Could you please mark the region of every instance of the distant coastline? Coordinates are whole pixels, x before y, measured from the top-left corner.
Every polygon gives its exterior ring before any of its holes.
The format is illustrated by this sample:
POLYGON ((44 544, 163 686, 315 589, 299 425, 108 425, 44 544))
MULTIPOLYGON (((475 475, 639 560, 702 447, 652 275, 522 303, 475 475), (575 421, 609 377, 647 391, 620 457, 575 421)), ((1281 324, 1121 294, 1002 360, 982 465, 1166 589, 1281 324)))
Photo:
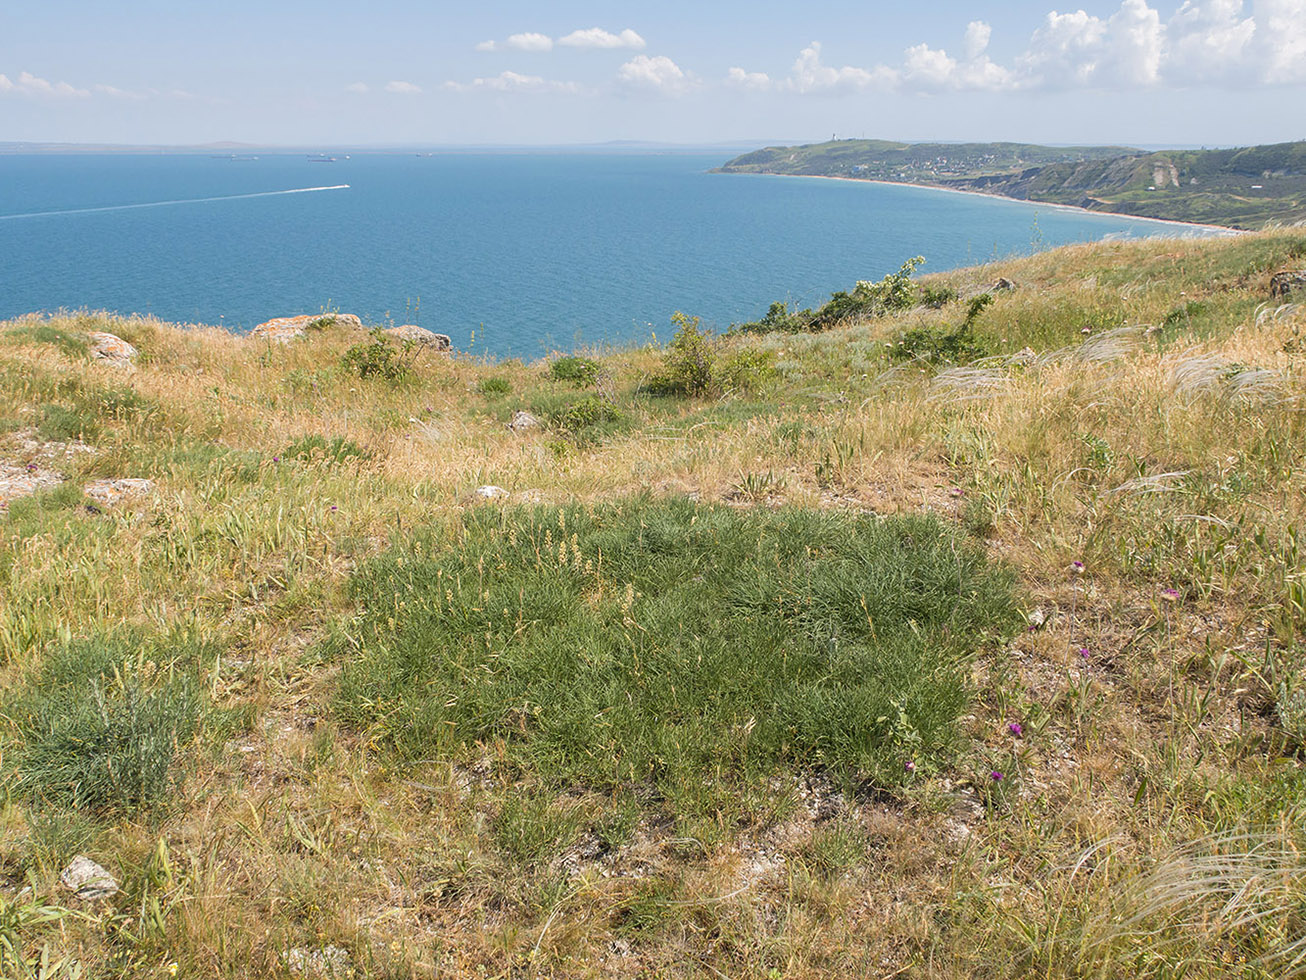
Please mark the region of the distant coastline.
POLYGON ((715 170, 711 173, 727 176, 773 177, 839 181, 853 183, 915 188, 952 194, 969 195, 1027 205, 1042 209, 1048 209, 1094 215, 1117 217, 1157 224, 1198 229, 1215 233, 1219 237, 1249 234, 1248 230, 1224 225, 1200 223, 1138 215, 1125 212, 1086 208, 1074 205, 1037 201, 990 192, 962 189, 925 183, 829 175, 787 174, 752 172, 734 172, 715 170))
POLYGON ((1247 230, 1306 223, 1306 141, 1212 150, 1149 151, 1127 146, 1052 146, 1018 143, 906 143, 869 139, 850 139, 792 146, 772 146, 725 161, 714 172, 827 177, 901 184, 979 194, 1142 220, 1176 223, 1196 228, 1247 230))

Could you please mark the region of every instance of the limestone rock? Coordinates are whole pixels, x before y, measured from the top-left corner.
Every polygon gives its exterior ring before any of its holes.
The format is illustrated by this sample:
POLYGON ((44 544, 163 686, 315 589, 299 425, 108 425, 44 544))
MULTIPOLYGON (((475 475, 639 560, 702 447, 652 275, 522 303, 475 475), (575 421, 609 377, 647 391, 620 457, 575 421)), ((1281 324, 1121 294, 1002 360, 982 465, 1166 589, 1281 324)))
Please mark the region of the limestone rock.
POLYGON ((1306 297, 1306 270, 1298 270, 1294 271, 1281 271, 1272 276, 1270 282, 1270 294, 1272 298, 1288 302, 1290 297, 1295 294, 1300 298, 1306 297))
POLYGON ((251 337, 286 343, 295 338, 304 335, 309 328, 335 326, 342 326, 362 330, 363 325, 359 317, 352 314, 323 314, 319 313, 275 318, 264 322, 254 327, 250 334, 251 337))
POLYGON ((438 351, 450 351, 452 346, 450 336, 433 332, 424 328, 410 324, 406 324, 385 329, 384 333, 402 342, 410 341, 420 346, 430 347, 438 351))
POLYGON ((507 423, 507 428, 516 433, 520 433, 531 430, 540 428, 541 424, 540 420, 530 413, 523 410, 519 410, 513 413, 511 421, 507 423))
POLYGON ((305 947, 290 950, 287 956, 287 965, 292 973, 311 976, 332 977, 344 977, 352 964, 352 959, 348 951, 341 947, 333 945, 329 945, 320 949, 312 949, 305 947))
POLYGON ((88 337, 91 342, 91 356, 94 360, 117 366, 127 366, 137 356, 138 350, 131 344, 119 337, 110 333, 97 331, 88 333, 88 337))
POLYGON ((510 492, 503 488, 495 485, 486 485, 477 488, 474 492, 478 497, 489 500, 506 498, 510 496, 510 492))
POLYGON ((132 478, 118 478, 95 480, 84 488, 85 495, 107 506, 115 505, 130 497, 144 496, 152 490, 152 482, 146 479, 132 478))
POLYGON ((12 500, 26 496, 40 490, 57 486, 63 479, 59 473, 41 467, 34 463, 23 465, 14 465, 0 462, 0 508, 7 506, 12 500))
POLYGON ((71 891, 80 899, 90 901, 112 896, 119 890, 118 883, 108 871, 84 855, 77 855, 60 875, 60 882, 63 887, 71 891))

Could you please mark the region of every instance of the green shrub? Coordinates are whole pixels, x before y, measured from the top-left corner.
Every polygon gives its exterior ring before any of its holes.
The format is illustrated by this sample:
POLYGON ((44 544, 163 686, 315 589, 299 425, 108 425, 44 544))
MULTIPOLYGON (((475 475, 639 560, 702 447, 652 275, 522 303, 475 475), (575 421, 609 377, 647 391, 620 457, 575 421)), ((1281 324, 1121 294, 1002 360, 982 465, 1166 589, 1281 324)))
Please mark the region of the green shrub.
POLYGON ((600 372, 600 365, 592 359, 574 356, 566 356, 554 361, 550 367, 550 376, 553 380, 570 383, 578 387, 585 387, 595 384, 600 372))
POLYGON ((721 359, 717 373, 717 385, 726 392, 756 392, 778 376, 775 351, 752 348, 742 348, 721 359))
POLYGON ((507 378, 500 376, 492 376, 480 380, 477 387, 479 392, 488 397, 502 397, 511 393, 513 387, 507 378))
POLYGON ((1019 627, 1009 574, 988 568, 982 551, 929 518, 887 518, 794 510, 746 510, 640 499, 605 507, 468 512, 459 527, 378 559, 355 576, 351 591, 362 610, 323 653, 342 662, 339 717, 404 760, 451 759, 496 743, 508 768, 552 788, 584 786, 606 791, 649 782, 678 816, 716 814, 725 823, 745 810, 774 807, 769 780, 781 770, 821 770, 852 785, 864 779, 893 786, 902 778, 904 758, 923 766, 949 758, 957 723, 968 703, 966 665, 978 643, 1019 627))
POLYGON ((648 381, 644 388, 652 394, 699 397, 714 393, 719 389, 714 372, 716 352, 709 335, 699 328, 700 319, 677 311, 671 316, 678 329, 663 355, 663 371, 648 381))
POLYGON ((411 375, 411 357, 407 357, 380 330, 373 330, 369 341, 351 346, 342 357, 343 366, 354 373, 361 379, 374 378, 391 381, 402 381, 411 375))
POLYGON ((933 365, 953 365, 967 363, 990 355, 989 348, 971 332, 975 322, 983 311, 993 300, 992 294, 986 293, 974 298, 970 303, 961 326, 951 330, 923 327, 918 327, 904 332, 890 348, 890 356, 898 360, 918 360, 933 365))
POLYGON ((955 289, 948 287, 940 287, 922 286, 920 300, 921 305, 933 309, 938 309, 957 300, 958 294, 955 289))
POLYGON ((614 405, 596 395, 590 395, 557 407, 547 414, 547 418, 552 426, 581 441, 593 441, 622 427, 627 420, 625 414, 614 405))
POLYGON ((352 459, 362 461, 371 457, 368 453, 352 441, 340 436, 327 439, 319 435, 314 434, 300 437, 290 444, 282 454, 287 458, 309 461, 318 460, 334 464, 340 464, 352 459))
POLYGON ((819 309, 790 310, 787 303, 773 302, 763 320, 738 325, 735 329, 741 332, 817 332, 826 330, 853 319, 883 315, 915 307, 919 298, 910 276, 926 260, 918 256, 908 260, 895 272, 878 281, 859 281, 851 292, 838 291, 819 309))

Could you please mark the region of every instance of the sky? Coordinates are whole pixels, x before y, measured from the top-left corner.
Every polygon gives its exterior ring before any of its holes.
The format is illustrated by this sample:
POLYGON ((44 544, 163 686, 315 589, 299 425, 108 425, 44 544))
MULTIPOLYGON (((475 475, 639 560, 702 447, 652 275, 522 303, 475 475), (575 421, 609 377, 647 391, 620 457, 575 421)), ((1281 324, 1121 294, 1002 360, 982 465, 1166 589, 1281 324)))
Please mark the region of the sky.
POLYGON ((15 0, 0 6, 0 142, 71 142, 181 145, 226 141, 265 145, 558 145, 626 140, 719 145, 867 137, 907 140, 1004 140, 1145 145, 1236 145, 1306 139, 1306 0, 1127 0, 1056 9, 1045 0, 918 0, 906 3, 745 0, 670 0, 654 3, 490 0, 477 4, 411 0, 198 3, 192 0, 123 0, 119 3, 15 0))

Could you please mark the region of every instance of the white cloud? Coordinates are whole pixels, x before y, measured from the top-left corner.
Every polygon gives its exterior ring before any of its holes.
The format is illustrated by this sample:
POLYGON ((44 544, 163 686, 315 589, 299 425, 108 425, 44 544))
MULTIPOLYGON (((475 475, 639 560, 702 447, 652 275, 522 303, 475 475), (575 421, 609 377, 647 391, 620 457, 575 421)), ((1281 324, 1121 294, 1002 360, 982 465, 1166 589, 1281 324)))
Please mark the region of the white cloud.
POLYGON ((351 93, 362 94, 368 93, 370 90, 368 84, 361 82, 356 82, 346 86, 346 91, 351 93))
POLYGON ((768 74, 760 72, 748 72, 738 67, 731 67, 725 80, 727 85, 734 88, 753 91, 768 91, 772 86, 772 81, 768 74))
POLYGON ((974 21, 969 23, 966 29, 964 41, 964 52, 966 60, 973 61, 980 58, 988 46, 992 34, 990 25, 982 21, 974 21))
POLYGON ((1247 68, 1246 57, 1250 43, 1256 32, 1255 18, 1243 16, 1244 6, 1242 0, 1209 0, 1205 2, 1186 0, 1166 24, 1166 47, 1162 70, 1168 79, 1200 81, 1219 77, 1243 74, 1247 68))
POLYGON ((24 71, 19 73, 16 81, 0 73, 0 95, 12 94, 44 98, 82 98, 91 95, 90 90, 77 88, 65 82, 51 82, 24 71))
POLYGON ((607 49, 627 49, 642 50, 646 45, 645 40, 633 30, 628 28, 615 35, 601 28, 595 27, 582 30, 576 30, 558 40, 558 44, 571 47, 607 49))
POLYGON ((537 52, 546 52, 552 50, 554 43, 551 37, 543 34, 526 32, 514 34, 507 38, 506 46, 515 50, 537 52))
POLYGON ((478 52, 495 52, 498 48, 498 43, 494 40, 486 40, 476 44, 474 49, 478 52))
POLYGON ((692 75, 684 71, 672 60, 665 56, 655 56, 639 55, 621 66, 617 75, 618 81, 632 88, 662 93, 668 95, 681 95, 695 86, 695 80, 692 75))
POLYGON ((1257 42, 1254 46, 1253 55, 1261 66, 1261 78, 1268 83, 1306 83, 1306 0, 1257 0, 1254 7, 1257 24, 1257 42))
POLYGON ((1065 87, 1090 85, 1117 88, 1153 84, 1159 80, 1164 41, 1164 29, 1158 12, 1147 5, 1146 0, 1124 0, 1119 9, 1106 20, 1087 14, 1083 9, 1070 14, 1049 13, 1032 37, 1029 49, 1017 62, 1030 83, 1054 87, 1065 87))
POLYGON ((985 53, 991 34, 991 29, 987 23, 975 21, 968 25, 963 42, 964 59, 960 61, 948 55, 945 49, 934 49, 922 43, 906 50, 900 77, 901 87, 925 92, 949 90, 1001 90, 1014 88, 1019 84, 1011 71, 993 62, 985 53))
POLYGON ((871 71, 862 68, 847 66, 835 68, 824 65, 821 61, 821 43, 814 41, 802 51, 793 66, 786 86, 801 94, 820 93, 833 93, 862 90, 872 86, 890 87, 897 81, 897 73, 881 65, 871 71))
POLYGON ((580 92, 582 87, 575 83, 549 80, 539 76, 522 74, 511 71, 505 71, 496 76, 473 79, 470 83, 446 82, 443 87, 447 90, 464 93, 479 92, 550 92, 572 94, 580 92))
POLYGON ((383 87, 387 93, 406 95, 420 94, 423 90, 412 82, 395 80, 389 82, 383 87))
POLYGON ((150 93, 126 90, 110 85, 97 84, 91 87, 95 93, 113 98, 137 101, 147 99, 150 93))

